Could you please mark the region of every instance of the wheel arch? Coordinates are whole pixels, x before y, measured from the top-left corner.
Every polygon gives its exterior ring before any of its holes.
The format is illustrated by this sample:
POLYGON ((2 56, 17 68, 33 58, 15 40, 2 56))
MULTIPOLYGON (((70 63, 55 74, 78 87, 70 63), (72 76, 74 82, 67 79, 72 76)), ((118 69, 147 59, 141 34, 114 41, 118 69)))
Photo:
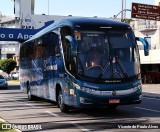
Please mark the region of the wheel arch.
POLYGON ((58 83, 57 82, 55 91, 56 97, 56 103, 58 101, 58 97, 59 91, 62 91, 62 86, 58 83))
POLYGON ((27 95, 30 87, 29 86, 30 84, 28 80, 26 83, 27 95))

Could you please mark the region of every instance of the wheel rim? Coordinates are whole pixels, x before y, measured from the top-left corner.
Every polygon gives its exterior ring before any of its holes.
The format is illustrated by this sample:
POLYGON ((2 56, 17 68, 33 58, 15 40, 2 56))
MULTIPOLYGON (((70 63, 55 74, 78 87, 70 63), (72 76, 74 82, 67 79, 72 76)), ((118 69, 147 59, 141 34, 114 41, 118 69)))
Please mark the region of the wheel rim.
POLYGON ((68 106, 64 103, 62 91, 59 91, 58 98, 58 107, 60 108, 61 112, 68 112, 69 110, 68 106))

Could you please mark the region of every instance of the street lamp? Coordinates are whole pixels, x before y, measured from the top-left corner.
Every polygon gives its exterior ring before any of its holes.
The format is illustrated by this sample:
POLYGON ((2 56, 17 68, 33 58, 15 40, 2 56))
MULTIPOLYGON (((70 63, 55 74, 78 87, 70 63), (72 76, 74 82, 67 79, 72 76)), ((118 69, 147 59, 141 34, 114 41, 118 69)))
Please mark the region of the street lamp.
POLYGON ((124 4, 124 0, 122 0, 122 7, 121 11, 122 10, 121 14, 121 18, 122 20, 124 16, 123 16, 124 4))
MULTIPOLYGON (((124 4, 126 10, 126 8, 126 0, 124 0, 124 4)), ((125 9, 124 16, 125 19, 126 17, 126 11, 125 9)))
POLYGON ((126 0, 122 0, 122 8, 120 12, 116 15, 115 14, 113 20, 117 18, 119 14, 120 15, 121 13, 121 20, 127 19, 126 18, 126 11, 130 11, 131 13, 131 10, 130 9, 126 9, 126 0))
MULTIPOLYGON (((131 13, 131 10, 129 9, 124 9, 121 11, 116 15, 115 14, 113 20, 114 20, 119 16, 117 15, 123 14, 124 10, 126 13, 126 11, 130 11, 131 13)), ((122 18, 124 17, 122 17, 121 20, 124 20, 122 18)))
POLYGON ((125 11, 126 8, 126 0, 122 0, 122 12, 124 9, 124 12, 121 13, 121 19, 125 19, 126 17, 126 9, 125 11))

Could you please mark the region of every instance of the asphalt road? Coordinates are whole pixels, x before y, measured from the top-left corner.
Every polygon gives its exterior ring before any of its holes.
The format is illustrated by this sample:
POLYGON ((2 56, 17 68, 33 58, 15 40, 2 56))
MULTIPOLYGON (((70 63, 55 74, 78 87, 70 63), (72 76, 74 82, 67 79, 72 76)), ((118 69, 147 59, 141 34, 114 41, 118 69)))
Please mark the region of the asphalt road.
POLYGON ((22 93, 19 89, 19 85, 12 82, 7 90, 3 89, 0 90, 0 117, 9 123, 11 123, 11 126, 15 128, 21 129, 21 131, 26 131, 33 132, 31 131, 44 132, 63 132, 61 131, 69 132, 94 131, 99 132, 114 131, 112 132, 144 131, 160 131, 160 99, 144 97, 142 103, 137 105, 120 106, 114 111, 105 108, 101 109, 73 110, 68 113, 61 113, 59 109, 54 103, 46 100, 30 101, 27 100, 27 95, 22 93))

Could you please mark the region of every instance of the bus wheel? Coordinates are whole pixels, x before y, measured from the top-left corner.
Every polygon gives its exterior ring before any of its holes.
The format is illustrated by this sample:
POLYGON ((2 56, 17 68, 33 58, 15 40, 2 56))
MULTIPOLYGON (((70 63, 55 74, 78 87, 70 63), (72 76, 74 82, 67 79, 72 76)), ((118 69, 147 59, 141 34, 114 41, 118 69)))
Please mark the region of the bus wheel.
POLYGON ((35 100, 35 98, 31 93, 30 86, 27 86, 28 92, 27 91, 28 95, 28 100, 30 101, 35 100))
POLYGON ((65 104, 64 105, 62 92, 61 89, 58 94, 58 107, 60 108, 61 112, 64 112, 65 113, 69 111, 69 107, 65 104))

